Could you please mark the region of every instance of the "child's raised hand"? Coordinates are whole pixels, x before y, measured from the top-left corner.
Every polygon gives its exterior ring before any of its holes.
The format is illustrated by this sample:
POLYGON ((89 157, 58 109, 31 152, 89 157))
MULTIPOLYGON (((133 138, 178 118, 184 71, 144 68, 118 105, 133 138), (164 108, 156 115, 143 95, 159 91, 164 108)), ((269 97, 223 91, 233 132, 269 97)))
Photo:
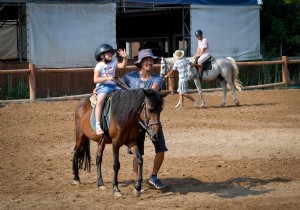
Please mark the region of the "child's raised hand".
POLYGON ((127 58, 126 50, 125 49, 123 50, 124 49, 119 49, 118 52, 119 56, 121 56, 123 58, 127 58))

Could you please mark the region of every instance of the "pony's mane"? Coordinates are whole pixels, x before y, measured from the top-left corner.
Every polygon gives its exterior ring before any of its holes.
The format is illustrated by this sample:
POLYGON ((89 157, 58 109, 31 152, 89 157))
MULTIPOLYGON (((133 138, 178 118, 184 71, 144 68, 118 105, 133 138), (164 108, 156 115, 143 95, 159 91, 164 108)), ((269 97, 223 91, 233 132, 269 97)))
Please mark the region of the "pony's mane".
MULTIPOLYGON (((130 89, 128 90, 120 90, 116 91, 113 95, 112 102, 112 115, 116 121, 119 125, 123 123, 125 123, 137 116, 143 102, 144 102, 145 98, 146 97, 144 92, 143 89, 130 89)), ((148 98, 150 101, 151 105, 154 109, 155 111, 160 109, 161 111, 163 104, 163 98, 160 94, 153 91, 153 95, 152 93, 148 98)))

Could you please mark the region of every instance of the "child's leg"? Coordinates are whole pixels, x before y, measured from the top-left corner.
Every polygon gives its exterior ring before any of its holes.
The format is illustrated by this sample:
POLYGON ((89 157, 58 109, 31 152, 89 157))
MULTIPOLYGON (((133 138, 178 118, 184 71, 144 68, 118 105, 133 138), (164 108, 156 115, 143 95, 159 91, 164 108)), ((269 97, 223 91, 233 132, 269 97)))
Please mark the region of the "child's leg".
POLYGON ((182 94, 183 96, 187 98, 193 102, 196 100, 191 96, 190 95, 185 93, 186 94, 182 94))
POLYGON ((179 98, 180 104, 179 108, 181 109, 185 108, 183 106, 184 97, 183 99, 183 94, 178 95, 181 96, 179 98))
POLYGON ((107 94, 102 93, 97 96, 97 102, 95 110, 96 127, 96 133, 99 135, 103 133, 103 132, 100 125, 100 118, 102 113, 103 105, 106 95, 107 94))
POLYGON ((194 103, 194 107, 197 108, 198 106, 198 99, 194 99, 193 97, 188 94, 183 94, 183 96, 189 99, 194 103))
POLYGON ((173 95, 174 93, 174 78, 170 76, 168 77, 169 87, 169 92, 170 90, 173 95))
POLYGON ((201 63, 199 58, 198 65, 198 73, 197 78, 202 78, 202 63, 201 63))

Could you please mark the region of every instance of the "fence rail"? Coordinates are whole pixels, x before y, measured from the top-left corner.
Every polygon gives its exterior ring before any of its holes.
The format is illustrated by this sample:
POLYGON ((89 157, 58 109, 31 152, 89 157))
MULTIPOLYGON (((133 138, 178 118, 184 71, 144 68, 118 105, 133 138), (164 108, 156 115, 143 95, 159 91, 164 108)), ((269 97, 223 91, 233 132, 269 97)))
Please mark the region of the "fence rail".
MULTIPOLYGON (((28 69, 6 70, 0 70, 0 74, 8 74, 21 73, 28 74, 29 82, 29 92, 30 100, 36 100, 36 74, 39 73, 63 73, 86 72, 92 72, 94 68, 79 68, 57 69, 43 69, 35 68, 35 64, 29 64, 29 68, 28 69)), ((287 86, 288 84, 288 64, 300 64, 300 59, 294 60, 288 60, 287 56, 282 56, 282 60, 276 61, 264 61, 242 62, 237 62, 238 67, 239 66, 246 66, 269 65, 276 65, 281 64, 282 66, 282 82, 270 84, 250 86, 243 87, 243 89, 256 89, 264 87, 272 87, 280 85, 284 85, 287 86)), ((127 66, 125 69, 127 71, 134 70, 137 68, 134 66, 127 66)), ((155 64, 154 67, 160 69, 160 64, 155 64)))

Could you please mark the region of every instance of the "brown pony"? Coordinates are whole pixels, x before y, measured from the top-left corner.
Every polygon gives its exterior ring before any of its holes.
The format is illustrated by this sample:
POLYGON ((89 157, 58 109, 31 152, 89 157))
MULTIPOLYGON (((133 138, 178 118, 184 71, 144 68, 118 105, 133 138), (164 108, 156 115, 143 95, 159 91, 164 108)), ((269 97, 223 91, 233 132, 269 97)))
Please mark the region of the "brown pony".
POLYGON ((114 173, 113 184, 113 192, 115 196, 122 196, 122 195, 118 187, 118 173, 120 168, 119 155, 119 150, 122 145, 126 145, 134 155, 138 164, 138 178, 134 192, 136 196, 140 196, 141 192, 142 174, 142 170, 143 160, 137 148, 137 137, 141 129, 144 129, 148 134, 152 141, 158 140, 159 136, 159 129, 161 129, 160 114, 163 108, 163 98, 169 93, 162 93, 154 91, 150 89, 131 89, 127 90, 118 90, 112 95, 111 104, 109 130, 102 136, 98 136, 92 127, 90 122, 90 118, 92 111, 91 103, 88 96, 81 100, 78 104, 75 111, 76 141, 73 159, 73 184, 80 184, 79 169, 82 169, 84 164, 84 170, 90 171, 90 140, 98 142, 98 147, 96 155, 97 175, 98 178, 97 183, 99 188, 106 189, 102 178, 101 167, 103 153, 106 144, 112 144, 113 156, 114 161, 113 166, 114 173))

